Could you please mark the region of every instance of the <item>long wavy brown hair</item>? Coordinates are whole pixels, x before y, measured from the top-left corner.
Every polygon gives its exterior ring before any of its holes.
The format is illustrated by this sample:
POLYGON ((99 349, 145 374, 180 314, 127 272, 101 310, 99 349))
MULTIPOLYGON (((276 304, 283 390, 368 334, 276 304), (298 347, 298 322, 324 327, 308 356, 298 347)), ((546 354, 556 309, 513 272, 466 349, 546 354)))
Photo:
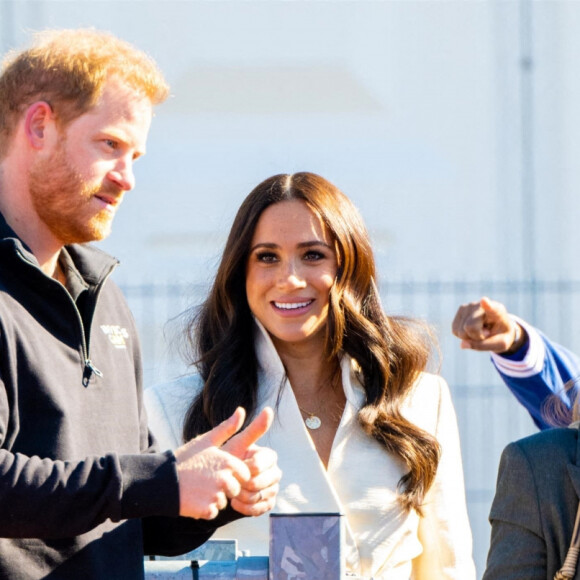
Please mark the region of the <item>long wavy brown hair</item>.
POLYGON ((367 399, 357 415, 363 430, 406 464, 408 470, 399 483, 400 501, 406 510, 414 508, 420 513, 422 501, 435 476, 441 450, 435 438, 406 419, 401 412, 402 403, 409 394, 420 372, 425 369, 435 343, 427 325, 419 321, 384 315, 375 281, 375 264, 368 234, 357 209, 341 191, 325 179, 313 173, 304 172, 291 175, 281 174, 266 179, 251 192, 239 208, 229 235, 213 285, 201 308, 190 311, 185 335, 191 363, 196 365, 204 381, 204 387, 187 412, 183 433, 185 440, 207 431, 233 413, 237 406, 244 406, 250 418, 256 411, 258 363, 253 344, 255 324, 246 298, 245 279, 252 238, 261 214, 271 205, 289 200, 301 200, 323 220, 335 243, 338 265, 336 279, 331 290, 325 341, 326 356, 332 359, 345 353, 356 360, 361 370, 360 378, 367 399))

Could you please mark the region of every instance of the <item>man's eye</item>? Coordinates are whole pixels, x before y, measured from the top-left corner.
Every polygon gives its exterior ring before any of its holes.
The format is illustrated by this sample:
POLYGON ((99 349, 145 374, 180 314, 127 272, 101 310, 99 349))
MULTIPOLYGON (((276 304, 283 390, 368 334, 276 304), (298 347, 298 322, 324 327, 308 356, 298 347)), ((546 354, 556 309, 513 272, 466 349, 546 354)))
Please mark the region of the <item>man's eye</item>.
POLYGON ((106 145, 112 149, 117 149, 118 145, 119 144, 115 141, 111 139, 105 139, 104 141, 106 145))

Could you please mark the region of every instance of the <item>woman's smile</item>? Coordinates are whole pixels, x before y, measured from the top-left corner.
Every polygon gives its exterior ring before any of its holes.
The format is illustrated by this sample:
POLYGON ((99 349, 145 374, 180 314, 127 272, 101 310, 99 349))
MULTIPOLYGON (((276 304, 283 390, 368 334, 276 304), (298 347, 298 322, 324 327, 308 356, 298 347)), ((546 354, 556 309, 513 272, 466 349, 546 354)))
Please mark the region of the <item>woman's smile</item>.
POLYGON ((297 302, 273 301, 272 304, 276 310, 282 311, 281 314, 301 315, 309 309, 307 308, 315 302, 311 299, 297 302))

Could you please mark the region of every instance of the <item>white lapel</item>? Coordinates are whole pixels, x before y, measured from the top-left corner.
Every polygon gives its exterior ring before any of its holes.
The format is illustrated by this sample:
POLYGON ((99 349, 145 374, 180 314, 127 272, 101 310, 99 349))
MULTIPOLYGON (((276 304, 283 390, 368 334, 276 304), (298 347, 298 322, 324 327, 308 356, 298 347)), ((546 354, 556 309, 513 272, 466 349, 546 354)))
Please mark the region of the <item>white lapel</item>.
MULTIPOLYGON (((283 475, 274 512, 288 513, 307 512, 333 512, 346 513, 332 482, 332 451, 328 474, 320 459, 306 427, 295 397, 286 376, 282 362, 267 332, 257 320, 255 339, 256 354, 260 365, 258 404, 260 409, 270 405, 275 411, 275 420, 268 433, 260 440, 260 444, 275 449, 278 454, 278 463, 283 475)), ((354 537, 345 516, 345 538, 347 558, 351 568, 357 570, 359 563, 359 557, 354 537)), ((348 379, 347 405, 332 448, 341 440, 341 427, 352 418, 358 396, 351 387, 348 379)), ((342 365, 343 381, 350 373, 349 359, 344 359, 342 365)))

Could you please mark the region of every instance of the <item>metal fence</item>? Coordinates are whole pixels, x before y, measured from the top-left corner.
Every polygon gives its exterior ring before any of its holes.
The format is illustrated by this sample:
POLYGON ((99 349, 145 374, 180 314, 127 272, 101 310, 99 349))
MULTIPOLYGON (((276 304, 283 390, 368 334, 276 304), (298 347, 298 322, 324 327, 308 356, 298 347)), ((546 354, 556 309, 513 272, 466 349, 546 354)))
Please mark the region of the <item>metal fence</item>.
MULTIPOLYGON (((435 327, 440 340, 442 357, 440 371, 450 386, 456 409, 461 437, 468 506, 474 540, 474 555, 479 575, 483 572, 489 541, 488 511, 494 494, 496 474, 500 453, 508 442, 536 431, 528 415, 516 402, 497 376, 486 354, 462 350, 450 331, 451 323, 458 306, 485 295, 503 302, 509 310, 541 328, 554 339, 580 353, 580 335, 575 335, 574 321, 580 320, 580 280, 492 281, 444 281, 384 280, 379 285, 385 309, 392 314, 402 314, 425 318, 435 327)), ((206 284, 144 284, 122 286, 138 323, 144 352, 145 386, 168 379, 188 371, 179 354, 175 339, 179 334, 181 324, 179 314, 189 307, 199 304, 205 294, 206 284)))

